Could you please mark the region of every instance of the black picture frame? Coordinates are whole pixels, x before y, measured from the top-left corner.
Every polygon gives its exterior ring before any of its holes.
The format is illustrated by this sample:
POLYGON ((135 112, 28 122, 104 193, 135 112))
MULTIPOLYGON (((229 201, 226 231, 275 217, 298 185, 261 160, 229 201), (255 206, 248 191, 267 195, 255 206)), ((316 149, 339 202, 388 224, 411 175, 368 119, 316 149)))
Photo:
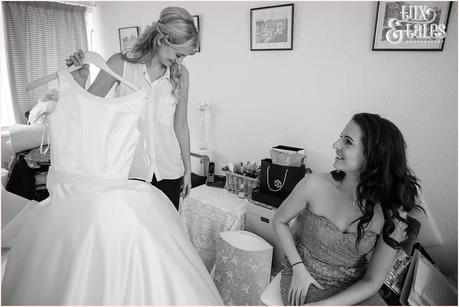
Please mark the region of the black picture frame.
MULTIPOLYGON (((402 16, 402 6, 405 6, 404 12, 407 12, 406 6, 424 6, 431 9, 436 14, 431 23, 437 26, 444 25, 446 33, 452 4, 452 1, 388 1, 378 1, 376 9, 376 14, 372 50, 375 51, 442 51, 443 49, 446 37, 441 38, 425 38, 421 39, 416 37, 410 39, 404 34, 400 35, 400 42, 396 43, 391 42, 388 36, 391 38, 395 30, 388 34, 394 26, 397 29, 405 31, 407 29, 407 25, 411 21, 405 21, 402 16), (394 18, 392 25, 388 24, 394 18), (396 21, 403 21, 396 25, 396 21)), ((413 18, 410 30, 416 22, 413 18)), ((413 16, 415 16, 415 10, 413 10, 413 16)), ((419 12, 418 16, 423 16, 419 12)), ((431 15, 425 14, 427 17, 431 15)), ((393 38, 395 42, 397 38, 393 38)))
POLYGON ((119 35, 120 51, 123 52, 129 44, 139 36, 139 27, 137 26, 133 26, 131 27, 126 27, 120 28, 118 29, 119 35))
POLYGON ((199 46, 196 52, 200 52, 201 50, 201 37, 200 22, 199 15, 193 15, 192 18, 193 16, 193 21, 195 25, 198 30, 200 35, 199 36, 200 40, 199 42, 199 46))
POLYGON ((250 50, 254 51, 289 50, 293 50, 293 39, 294 17, 294 3, 279 5, 254 8, 250 9, 250 50))

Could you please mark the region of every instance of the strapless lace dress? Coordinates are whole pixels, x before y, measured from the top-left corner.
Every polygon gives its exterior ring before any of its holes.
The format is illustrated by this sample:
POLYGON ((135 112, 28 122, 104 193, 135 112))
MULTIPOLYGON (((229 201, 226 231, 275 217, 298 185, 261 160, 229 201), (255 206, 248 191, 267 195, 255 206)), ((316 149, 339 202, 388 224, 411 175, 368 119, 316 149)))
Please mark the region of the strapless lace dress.
MULTIPOLYGON (((343 232, 333 223, 324 216, 317 215, 307 208, 301 214, 303 224, 299 238, 296 245, 300 255, 306 267, 309 272, 325 290, 319 289, 311 285, 307 294, 306 303, 316 302, 329 297, 343 290, 362 278, 368 264, 367 257, 373 251, 378 235, 370 231, 366 231, 360 243, 358 250, 355 247, 355 241, 358 233, 350 232, 343 232)), ((284 304, 288 306, 288 293, 291 281, 292 273, 292 269, 286 257, 283 262, 283 266, 281 278, 281 293, 284 304)))

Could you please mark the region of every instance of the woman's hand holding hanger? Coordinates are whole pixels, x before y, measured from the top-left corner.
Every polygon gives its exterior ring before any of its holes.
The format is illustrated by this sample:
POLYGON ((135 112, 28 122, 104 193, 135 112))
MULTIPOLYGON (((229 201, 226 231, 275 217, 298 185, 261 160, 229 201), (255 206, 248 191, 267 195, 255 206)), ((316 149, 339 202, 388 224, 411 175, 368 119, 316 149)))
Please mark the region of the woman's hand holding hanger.
MULTIPOLYGON (((97 54, 91 54, 80 49, 69 56, 66 60, 66 64, 68 67, 75 66, 81 68, 72 72, 71 73, 76 82, 82 87, 86 89, 86 84, 89 74, 89 64, 84 64, 84 60, 89 54, 91 56, 88 62, 93 63, 101 69, 92 83, 86 90, 90 93, 100 97, 106 97, 115 82, 123 81, 122 82, 128 81, 119 76, 122 74, 124 60, 119 53, 111 56, 107 61, 97 54)), ((135 90, 139 89, 134 85, 135 90)), ((132 87, 129 82, 128 86, 132 87)))
POLYGON ((65 59, 67 67, 70 67, 74 65, 77 66, 83 66, 82 68, 72 72, 71 74, 72 74, 75 80, 79 84, 84 88, 86 83, 86 81, 89 75, 89 66, 88 64, 84 64, 83 60, 85 56, 85 54, 83 50, 80 49, 76 52, 75 52, 67 58, 65 59))

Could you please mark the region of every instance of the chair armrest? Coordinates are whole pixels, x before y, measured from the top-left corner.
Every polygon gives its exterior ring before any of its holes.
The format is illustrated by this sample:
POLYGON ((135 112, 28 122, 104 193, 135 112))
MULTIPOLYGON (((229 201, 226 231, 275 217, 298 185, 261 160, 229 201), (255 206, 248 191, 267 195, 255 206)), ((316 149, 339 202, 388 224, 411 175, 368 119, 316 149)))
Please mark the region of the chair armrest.
POLYGON ((206 155, 199 154, 191 152, 191 156, 195 157, 200 159, 200 163, 203 164, 204 174, 202 175, 208 177, 208 169, 210 161, 209 157, 206 155))

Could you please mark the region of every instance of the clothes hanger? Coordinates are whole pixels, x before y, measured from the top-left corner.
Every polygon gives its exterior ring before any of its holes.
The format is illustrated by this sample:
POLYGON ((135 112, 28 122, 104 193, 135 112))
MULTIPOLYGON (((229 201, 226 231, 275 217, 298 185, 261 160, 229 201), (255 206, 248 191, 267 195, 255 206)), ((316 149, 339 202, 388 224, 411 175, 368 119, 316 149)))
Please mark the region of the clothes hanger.
MULTIPOLYGON (((83 60, 84 64, 89 64, 91 63, 97 66, 118 80, 124 83, 130 87, 137 91, 141 89, 140 88, 116 73, 108 66, 102 56, 95 52, 87 51, 83 60)), ((25 91, 27 92, 40 86, 50 82, 51 81, 58 78, 57 72, 33 81, 26 86, 25 91)), ((84 66, 76 66, 74 65, 66 69, 68 72, 72 72, 76 70, 80 69, 84 66)))

